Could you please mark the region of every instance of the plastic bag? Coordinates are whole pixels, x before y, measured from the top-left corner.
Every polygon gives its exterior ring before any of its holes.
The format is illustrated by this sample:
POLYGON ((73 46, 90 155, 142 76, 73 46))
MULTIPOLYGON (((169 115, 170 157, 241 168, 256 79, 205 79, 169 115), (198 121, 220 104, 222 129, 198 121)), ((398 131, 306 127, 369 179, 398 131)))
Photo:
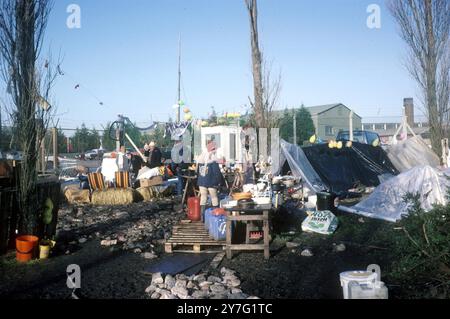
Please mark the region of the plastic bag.
POLYGON ((308 217, 303 221, 302 226, 302 230, 306 232, 312 232, 329 235, 335 232, 337 228, 338 224, 338 220, 336 216, 330 211, 324 210, 326 211, 320 211, 308 212, 308 217))

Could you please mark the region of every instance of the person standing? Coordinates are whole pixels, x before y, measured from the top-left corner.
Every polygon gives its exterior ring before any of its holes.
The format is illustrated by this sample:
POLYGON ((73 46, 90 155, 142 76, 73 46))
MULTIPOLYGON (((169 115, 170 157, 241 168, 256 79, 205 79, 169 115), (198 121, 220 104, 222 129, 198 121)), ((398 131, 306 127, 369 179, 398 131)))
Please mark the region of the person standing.
POLYGON ((160 167, 162 164, 162 155, 161 150, 157 147, 155 142, 153 140, 149 145, 149 150, 148 165, 146 165, 150 168, 160 167))
POLYGON ((219 186, 223 184, 223 177, 219 165, 219 159, 217 156, 217 152, 216 145, 214 141, 208 141, 207 148, 197 159, 198 181, 197 181, 200 191, 200 203, 201 209, 202 221, 204 221, 204 214, 206 207, 208 197, 208 193, 211 198, 211 202, 213 207, 219 207, 218 190, 219 186))

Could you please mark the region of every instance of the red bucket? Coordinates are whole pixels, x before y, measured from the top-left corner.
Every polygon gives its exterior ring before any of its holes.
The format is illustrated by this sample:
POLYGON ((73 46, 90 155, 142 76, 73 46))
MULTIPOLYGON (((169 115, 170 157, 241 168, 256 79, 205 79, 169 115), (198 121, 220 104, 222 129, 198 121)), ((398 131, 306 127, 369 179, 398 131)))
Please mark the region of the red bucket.
POLYGON ((38 237, 31 235, 24 235, 16 238, 16 257, 17 261, 22 262, 27 262, 31 260, 35 254, 39 239, 38 237))

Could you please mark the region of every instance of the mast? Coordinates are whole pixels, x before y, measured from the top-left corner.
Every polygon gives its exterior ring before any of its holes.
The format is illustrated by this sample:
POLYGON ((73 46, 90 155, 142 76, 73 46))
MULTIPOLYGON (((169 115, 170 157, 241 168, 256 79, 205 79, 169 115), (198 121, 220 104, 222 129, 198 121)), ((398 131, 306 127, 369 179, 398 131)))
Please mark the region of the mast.
POLYGON ((179 37, 179 47, 178 66, 178 98, 177 105, 178 103, 177 119, 177 123, 181 122, 180 121, 181 109, 181 34, 179 37))

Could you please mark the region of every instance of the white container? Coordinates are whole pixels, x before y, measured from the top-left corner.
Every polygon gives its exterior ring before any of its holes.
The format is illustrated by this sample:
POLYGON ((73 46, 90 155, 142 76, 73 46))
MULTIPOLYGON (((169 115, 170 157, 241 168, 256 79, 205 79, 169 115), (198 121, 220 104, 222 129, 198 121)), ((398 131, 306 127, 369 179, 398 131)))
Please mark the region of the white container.
POLYGON ((313 196, 308 196, 308 200, 309 201, 305 202, 305 207, 308 209, 316 209, 317 197, 316 195, 311 195, 313 196))
POLYGON ((378 281, 374 283, 364 284, 360 284, 354 281, 351 281, 348 286, 349 289, 348 294, 348 299, 388 299, 388 289, 385 285, 384 282, 378 281))
MULTIPOLYGON (((372 264, 374 265, 369 265, 365 271, 350 271, 344 272, 340 274, 340 279, 341 285, 343 292, 344 299, 362 299, 360 298, 354 298, 359 296, 361 297, 368 295, 373 297, 378 294, 387 296, 387 289, 381 281, 381 273, 379 265, 372 264), (377 290, 374 288, 378 287, 377 290), (349 288, 350 282, 351 284, 349 288)), ((376 299, 374 298, 367 298, 370 299, 376 299)))

